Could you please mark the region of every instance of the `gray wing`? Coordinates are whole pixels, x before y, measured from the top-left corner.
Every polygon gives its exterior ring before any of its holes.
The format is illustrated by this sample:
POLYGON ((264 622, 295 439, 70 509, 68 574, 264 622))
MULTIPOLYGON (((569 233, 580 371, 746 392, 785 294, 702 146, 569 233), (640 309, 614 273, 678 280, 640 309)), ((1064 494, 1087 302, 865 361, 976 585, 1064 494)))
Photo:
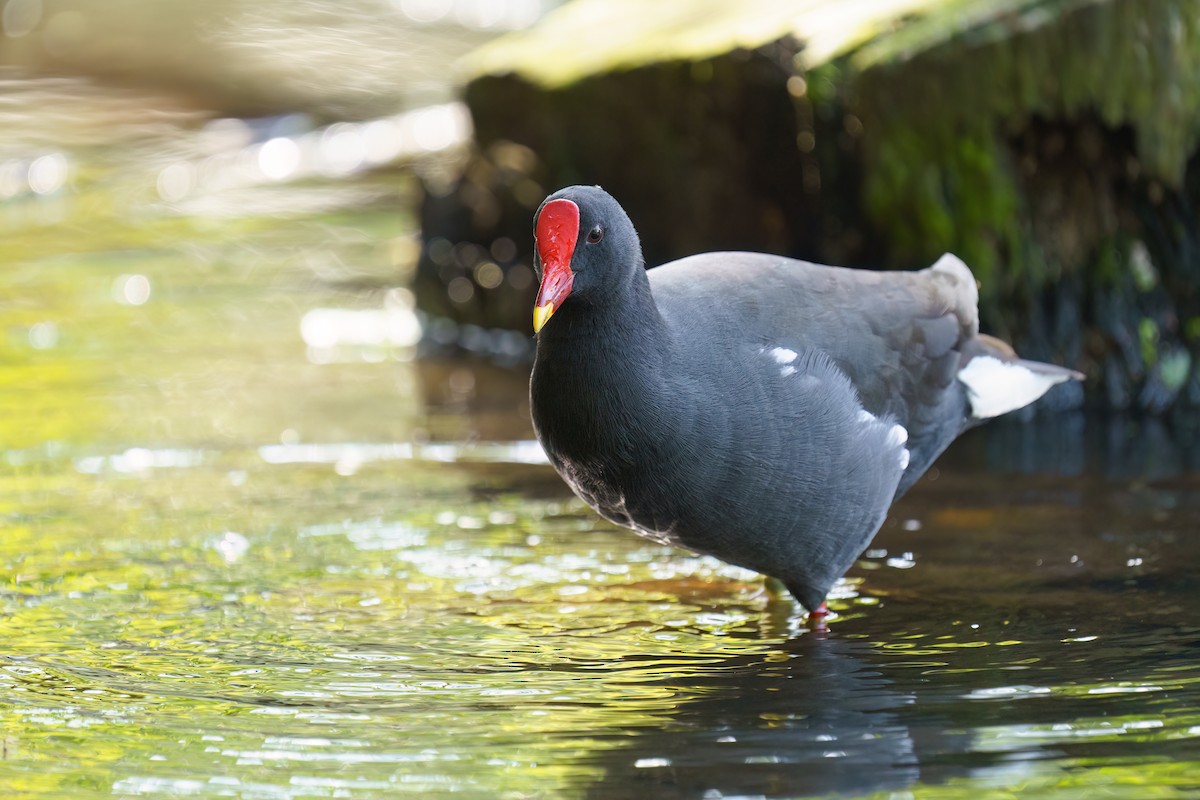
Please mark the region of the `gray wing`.
POLYGON ((864 408, 875 416, 893 418, 907 429, 911 459, 896 493, 903 494, 967 425, 969 418, 965 391, 955 379, 966 349, 978 346, 977 287, 968 267, 949 253, 928 269, 915 272, 857 270, 823 266, 776 256, 748 253, 712 253, 686 258, 649 271, 660 312, 677 335, 687 337, 690 323, 702 315, 709 330, 732 341, 776 342, 795 351, 816 351, 826 354, 851 381, 864 408))

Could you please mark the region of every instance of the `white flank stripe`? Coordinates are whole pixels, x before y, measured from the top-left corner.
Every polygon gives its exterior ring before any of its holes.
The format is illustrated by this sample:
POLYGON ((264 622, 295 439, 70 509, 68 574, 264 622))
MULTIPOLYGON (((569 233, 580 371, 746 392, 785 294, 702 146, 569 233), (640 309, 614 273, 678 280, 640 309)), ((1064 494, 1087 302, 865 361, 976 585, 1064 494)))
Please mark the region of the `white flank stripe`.
POLYGON ((769 351, 776 363, 781 365, 790 364, 797 358, 797 352, 786 348, 776 347, 769 351))
POLYGON ((971 360, 958 374, 958 379, 966 386, 973 417, 977 419, 988 419, 1021 408, 1035 401, 1054 385, 1068 379, 1069 374, 1055 375, 1038 374, 1018 363, 1005 362, 991 356, 980 356, 971 360))
MULTIPOLYGON (((885 442, 887 446, 899 448, 898 462, 901 470, 907 469, 910 459, 910 451, 902 446, 908 442, 908 431, 903 425, 893 424, 889 430, 885 442)), ((863 408, 858 411, 858 420, 865 426, 873 426, 882 424, 878 418, 863 408)))

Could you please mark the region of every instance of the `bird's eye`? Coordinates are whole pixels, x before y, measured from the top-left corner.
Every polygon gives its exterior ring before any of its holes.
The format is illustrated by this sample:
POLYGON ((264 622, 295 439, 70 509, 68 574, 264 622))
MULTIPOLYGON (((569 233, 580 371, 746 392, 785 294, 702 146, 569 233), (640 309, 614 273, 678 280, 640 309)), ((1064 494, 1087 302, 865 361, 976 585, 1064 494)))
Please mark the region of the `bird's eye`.
POLYGON ((603 237, 604 231, 603 227, 597 223, 587 234, 586 241, 591 244, 599 243, 603 237))

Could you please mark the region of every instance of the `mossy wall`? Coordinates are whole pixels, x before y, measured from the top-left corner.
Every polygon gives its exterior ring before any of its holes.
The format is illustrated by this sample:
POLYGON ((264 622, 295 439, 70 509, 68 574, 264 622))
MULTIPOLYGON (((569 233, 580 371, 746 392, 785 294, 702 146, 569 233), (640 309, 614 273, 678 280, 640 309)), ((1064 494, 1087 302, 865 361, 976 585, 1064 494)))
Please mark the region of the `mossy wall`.
POLYGON ((863 121, 864 211, 888 242, 889 264, 918 263, 948 249, 961 254, 981 281, 985 320, 1038 356, 1065 359, 1103 375, 1106 398, 1111 405, 1164 409, 1192 382, 1192 402, 1198 400, 1188 344, 1198 325, 1196 231, 1195 194, 1188 167, 1200 141, 1200 4, 1191 0, 1120 0, 1112 3, 1036 3, 1039 15, 1021 25, 1003 19, 931 45, 933 19, 906 35, 875 42, 847 58, 854 77, 844 84, 846 103, 863 121))
MULTIPOLYGON (((1200 353, 1200 160, 1200 0, 1029 0, 1000 3, 946 0, 922 15, 894 19, 889 31, 823 60, 792 37, 690 60, 667 60, 597 72, 567 84, 493 70, 468 83, 466 97, 476 122, 480 154, 455 191, 430 198, 426 237, 465 238, 484 248, 498 235, 518 244, 512 264, 528 268, 531 215, 543 195, 569 182, 601 183, 623 202, 638 226, 650 264, 709 249, 753 249, 854 266, 922 267, 948 249, 964 257, 980 280, 984 324, 1032 357, 1057 360, 1089 371, 1092 397, 1109 406, 1159 410, 1200 403, 1195 354, 1200 353), (518 173, 495 169, 496 155, 516 148, 527 155, 518 173), (457 228, 438 227, 449 208, 459 208, 457 228)), ((531 289, 476 293, 469 304, 447 302, 435 280, 424 294, 450 314, 499 326, 525 327, 531 289)))

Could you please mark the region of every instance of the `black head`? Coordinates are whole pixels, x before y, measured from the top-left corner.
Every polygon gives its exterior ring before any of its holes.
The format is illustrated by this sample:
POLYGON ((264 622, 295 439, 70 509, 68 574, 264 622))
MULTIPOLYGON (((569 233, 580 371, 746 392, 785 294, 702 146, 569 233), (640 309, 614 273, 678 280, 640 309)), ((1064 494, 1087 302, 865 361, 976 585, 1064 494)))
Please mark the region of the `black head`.
POLYGON ((615 199, 598 187, 571 186, 554 193, 543 202, 535 217, 536 267, 541 283, 534 310, 534 327, 537 332, 564 303, 591 302, 616 294, 643 269, 641 250, 636 232, 628 216, 615 199))

